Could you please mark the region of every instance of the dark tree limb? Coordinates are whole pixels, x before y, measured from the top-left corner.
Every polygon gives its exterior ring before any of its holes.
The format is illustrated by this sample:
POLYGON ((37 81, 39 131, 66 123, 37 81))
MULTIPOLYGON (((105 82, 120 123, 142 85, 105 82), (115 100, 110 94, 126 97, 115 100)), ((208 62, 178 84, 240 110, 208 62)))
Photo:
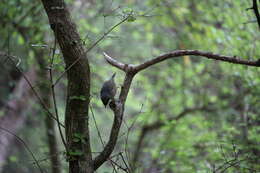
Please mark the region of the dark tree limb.
POLYGON ((104 52, 103 55, 105 56, 105 60, 111 65, 123 71, 127 71, 127 68, 132 67, 133 67, 133 65, 125 64, 118 61, 108 55, 104 52))
MULTIPOLYGON (((112 128, 110 134, 109 140, 104 149, 94 160, 94 170, 98 169, 108 158, 113 151, 115 147, 119 132, 121 126, 124 113, 124 108, 126 99, 133 79, 135 75, 142 70, 168 59, 188 55, 193 55, 205 57, 211 59, 223 61, 231 63, 260 67, 260 60, 256 61, 252 61, 244 60, 240 58, 233 57, 216 54, 210 52, 206 52, 195 50, 178 50, 172 52, 161 55, 145 62, 139 65, 125 64, 118 61, 111 57, 105 53, 103 53, 106 61, 111 65, 125 72, 126 73, 123 85, 122 84, 121 90, 118 101, 117 100, 114 107, 110 105, 110 107, 114 113, 114 120, 112 128)), ((157 128, 162 126, 164 124, 161 122, 158 123, 146 128, 157 128)), ((175 118, 178 119, 184 115, 194 110, 187 110, 187 111, 175 118)))
MULTIPOLYGON (((187 55, 201 56, 210 59, 222 61, 231 63, 244 65, 249 66, 260 67, 260 60, 254 61, 244 60, 235 56, 228 56, 216 54, 210 52, 206 52, 195 50, 178 50, 172 52, 161 55, 145 62, 139 65, 125 64, 118 61, 111 57, 105 53, 104 54, 106 61, 111 65, 125 72, 126 73, 125 80, 122 86, 121 91, 118 102, 114 105, 116 105, 115 109, 113 109, 114 113, 114 123, 111 131, 109 140, 106 146, 102 152, 94 160, 94 166, 95 170, 107 159, 114 149, 122 121, 123 116, 124 112, 124 106, 129 89, 134 76, 139 72, 151 66, 161 62, 168 59, 173 58, 181 57, 187 55)), ((144 127, 141 133, 141 141, 138 142, 138 149, 142 147, 143 139, 148 131, 152 131, 161 127, 166 123, 160 121, 153 124, 148 125, 144 127)), ((209 110, 204 107, 200 107, 198 108, 187 109, 181 113, 176 117, 168 120, 170 121, 174 120, 178 120, 187 114, 194 111, 203 110, 209 110)), ((134 153, 139 153, 138 151, 134 153)), ((136 160, 138 159, 133 159, 136 160)))
POLYGON ((116 103, 110 104, 110 108, 113 110, 114 114, 114 119, 110 134, 109 140, 105 146, 103 150, 94 160, 94 170, 98 169, 104 162, 108 160, 115 147, 120 129, 123 119, 125 103, 128 93, 130 89, 131 83, 134 77, 135 73, 131 65, 124 64, 117 61, 110 57, 106 54, 104 53, 105 56, 108 63, 126 72, 125 77, 119 96, 119 99, 114 102, 116 103))
POLYGON ((159 63, 163 61, 171 58, 175 58, 187 55, 201 56, 210 59, 217 60, 231 63, 236 64, 238 64, 250 66, 260 67, 260 59, 259 59, 256 61, 244 60, 235 56, 228 56, 216 54, 209 52, 205 52, 197 50, 177 50, 175 51, 161 55, 145 62, 139 65, 135 65, 133 68, 138 72, 147 68, 155 64, 159 63))
POLYGON ((260 28, 260 13, 259 15, 257 0, 252 0, 253 5, 252 6, 252 7, 246 9, 248 10, 252 9, 253 10, 256 17, 256 19, 258 24, 259 30, 260 28))
POLYGON ((69 162, 69 173, 92 173, 93 171, 91 148, 90 144, 89 127, 88 122, 89 116, 88 109, 89 111, 90 91, 90 70, 89 63, 80 38, 75 25, 72 21, 67 7, 64 0, 42 0, 43 5, 48 17, 50 26, 60 47, 67 68, 76 61, 77 61, 67 72, 68 85, 67 90, 67 97, 65 117, 65 129, 68 149, 69 151, 67 154, 69 162), (77 141, 73 140, 76 135, 80 135, 83 140, 77 141), (70 153, 78 153, 73 155, 70 153), (83 99, 76 99, 78 98, 85 98, 83 99))
POLYGON ((258 9, 257 0, 253 0, 253 7, 252 7, 254 11, 255 15, 256 16, 259 28, 260 30, 260 15, 258 9))
POLYGON ((181 57, 187 55, 199 56, 204 57, 210 59, 222 61, 231 63, 236 64, 246 65, 247 66, 260 67, 260 57, 259 59, 255 61, 245 60, 241 58, 234 56, 227 56, 223 55, 215 54, 211 52, 207 52, 196 50, 177 50, 172 52, 160 55, 150 60, 148 60, 143 63, 138 65, 126 64, 120 62, 111 57, 105 53, 103 53, 107 62, 111 65, 123 71, 131 71, 134 73, 136 73, 149 67, 156 64, 168 59, 181 57))

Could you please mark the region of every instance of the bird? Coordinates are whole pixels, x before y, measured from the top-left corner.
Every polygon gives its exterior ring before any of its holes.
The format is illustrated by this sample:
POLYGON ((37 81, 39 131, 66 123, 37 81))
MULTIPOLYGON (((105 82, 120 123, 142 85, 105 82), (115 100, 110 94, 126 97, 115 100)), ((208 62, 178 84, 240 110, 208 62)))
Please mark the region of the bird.
POLYGON ((116 84, 114 80, 116 73, 114 73, 109 80, 105 81, 101 89, 100 94, 101 99, 105 107, 106 109, 106 106, 110 103, 108 102, 114 101, 114 98, 116 94, 116 90, 117 90, 116 84))

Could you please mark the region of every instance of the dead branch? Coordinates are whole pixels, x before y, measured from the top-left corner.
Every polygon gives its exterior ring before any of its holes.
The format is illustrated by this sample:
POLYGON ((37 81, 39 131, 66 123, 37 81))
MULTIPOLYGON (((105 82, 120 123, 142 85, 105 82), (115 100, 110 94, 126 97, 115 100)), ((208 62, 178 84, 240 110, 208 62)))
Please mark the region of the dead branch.
POLYGON ((177 50, 172 52, 164 54, 163 54, 152 59, 144 62, 144 63, 138 65, 124 64, 120 62, 109 56, 105 53, 104 54, 106 61, 111 65, 117 68, 126 72, 128 70, 132 71, 132 72, 136 73, 149 67, 156 64, 168 59, 173 58, 181 57, 187 55, 199 56, 204 57, 210 59, 222 61, 231 63, 257 67, 260 67, 260 57, 259 59, 255 61, 245 60, 239 57, 233 56, 229 56, 216 54, 211 52, 205 52, 197 50, 177 50))
MULTIPOLYGON (((236 64, 259 67, 260 65, 260 59, 256 61, 243 60, 242 58, 238 58, 235 56, 228 56, 216 54, 209 52, 205 52, 197 50, 179 50, 161 55, 138 65, 126 64, 122 63, 111 57, 105 53, 103 53, 106 61, 111 65, 125 72, 125 77, 124 82, 121 88, 119 99, 116 103, 114 108, 112 108, 114 113, 114 120, 112 128, 110 134, 109 140, 104 149, 94 160, 94 168, 95 170, 103 164, 107 159, 112 152, 115 147, 123 117, 124 111, 125 102, 133 79, 136 74, 141 71, 151 66, 161 62, 168 59, 173 58, 181 57, 187 55, 201 56, 210 59, 223 61, 236 64)), ((157 127, 149 127, 152 128, 157 128, 162 126, 164 124, 161 122, 153 125, 157 127)), ((175 118, 177 119, 181 118, 185 114, 189 113, 190 111, 184 113, 175 118)))

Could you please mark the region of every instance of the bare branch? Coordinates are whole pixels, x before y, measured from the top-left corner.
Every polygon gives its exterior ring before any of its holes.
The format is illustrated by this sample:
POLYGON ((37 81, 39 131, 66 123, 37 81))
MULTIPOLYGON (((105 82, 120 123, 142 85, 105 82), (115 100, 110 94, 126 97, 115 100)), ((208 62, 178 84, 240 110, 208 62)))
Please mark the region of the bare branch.
MULTIPOLYGON (((124 107, 125 103, 131 84, 132 80, 136 73, 158 63, 171 58, 184 56, 187 55, 192 55, 205 57, 211 59, 223 61, 232 63, 260 67, 260 59, 256 61, 252 61, 244 60, 240 58, 236 58, 236 56, 230 57, 232 56, 227 56, 216 54, 210 52, 206 52, 195 50, 178 50, 172 52, 161 55, 151 60, 149 60, 139 65, 125 64, 120 62, 104 53, 103 53, 107 62, 111 65, 125 72, 126 73, 124 82, 122 86, 118 101, 116 101, 115 106, 110 106, 114 113, 114 120, 110 135, 109 140, 104 149, 94 160, 94 170, 98 169, 109 157, 115 147, 123 117, 124 111, 124 107)), ((163 121, 157 123, 145 128, 157 129, 164 125, 163 121)), ((187 110, 183 113, 176 117, 175 116, 176 121, 189 112, 195 111, 199 108, 195 108, 195 110, 187 110)))
MULTIPOLYGON (((106 32, 96 41, 84 52, 87 53, 90 51, 103 40, 105 39, 105 37, 117 27, 129 19, 129 16, 126 17, 119 22, 113 26, 106 32)), ((80 56, 79 58, 74 61, 71 65, 67 67, 63 73, 59 76, 54 84, 55 86, 65 74, 65 73, 73 67, 81 58, 80 56)))
POLYGON ((35 162, 41 173, 42 173, 46 172, 44 171, 43 170, 40 165, 38 161, 34 155, 32 151, 29 147, 25 142, 25 141, 15 134, 7 129, 6 129, 2 127, 0 127, 0 129, 15 137, 18 141, 22 143, 26 149, 30 154, 35 162))
POLYGON ((210 59, 222 61, 237 64, 245 65, 249 66, 260 67, 260 57, 259 59, 255 61, 245 60, 241 58, 239 58, 235 56, 227 56, 223 55, 215 54, 211 52, 205 52, 197 50, 177 50, 169 53, 163 54, 154 58, 143 63, 138 65, 126 64, 120 62, 111 57, 105 53, 103 53, 107 62, 111 65, 125 72, 130 71, 135 74, 136 73, 149 67, 156 64, 168 59, 173 58, 181 57, 187 55, 201 56, 210 59))
POLYGON ((105 58, 106 61, 113 66, 122 70, 123 71, 125 71, 125 67, 126 65, 122 63, 117 61, 108 55, 104 52, 103 53, 103 54, 105 58))
POLYGON ((260 15, 258 9, 257 0, 253 0, 253 8, 255 15, 256 16, 259 28, 260 30, 260 15))
POLYGON ((205 52, 197 50, 178 50, 168 53, 164 54, 154 58, 134 67, 137 72, 138 72, 147 68, 150 66, 171 58, 175 58, 187 55, 201 56, 210 59, 223 61, 231 63, 244 65, 251 66, 260 67, 260 59, 259 59, 256 61, 244 60, 235 56, 227 56, 223 55, 215 54, 211 52, 205 52))
MULTIPOLYGON (((55 54, 57 44, 57 40, 55 36, 54 38, 55 38, 54 42, 54 46, 52 50, 52 54, 50 58, 50 64, 49 73, 51 86, 51 90, 53 101, 54 108, 55 112, 55 115, 57 120, 57 124, 61 139, 62 139, 62 142, 66 150, 67 153, 68 151, 68 147, 65 139, 61 129, 59 117, 57 105, 56 98, 55 88, 54 88, 55 86, 53 84, 53 66, 55 54)), ((57 28, 56 26, 55 28, 57 28)))
POLYGON ((123 119, 124 109, 125 102, 130 88, 132 80, 133 80, 134 74, 129 68, 126 68, 126 73, 123 85, 122 85, 120 94, 119 98, 120 99, 116 101, 115 106, 115 107, 110 106, 114 113, 114 119, 110 134, 109 140, 108 142, 101 153, 94 159, 94 170, 98 169, 109 157, 113 151, 115 147, 122 122, 123 119))

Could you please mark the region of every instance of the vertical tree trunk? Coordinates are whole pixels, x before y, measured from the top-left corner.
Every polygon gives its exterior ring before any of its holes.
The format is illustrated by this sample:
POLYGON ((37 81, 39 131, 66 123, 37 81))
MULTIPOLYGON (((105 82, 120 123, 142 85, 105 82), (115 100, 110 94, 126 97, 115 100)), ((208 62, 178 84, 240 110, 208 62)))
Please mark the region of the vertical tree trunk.
POLYGON ((90 70, 88 61, 75 25, 72 21, 68 10, 64 1, 62 0, 41 0, 48 16, 50 25, 60 46, 64 59, 66 65, 68 82, 65 121, 65 127, 67 143, 66 146, 69 163, 69 173, 93 173, 93 166, 90 143, 88 124, 88 113, 90 94, 90 70), (79 140, 74 140, 76 138, 79 140))

